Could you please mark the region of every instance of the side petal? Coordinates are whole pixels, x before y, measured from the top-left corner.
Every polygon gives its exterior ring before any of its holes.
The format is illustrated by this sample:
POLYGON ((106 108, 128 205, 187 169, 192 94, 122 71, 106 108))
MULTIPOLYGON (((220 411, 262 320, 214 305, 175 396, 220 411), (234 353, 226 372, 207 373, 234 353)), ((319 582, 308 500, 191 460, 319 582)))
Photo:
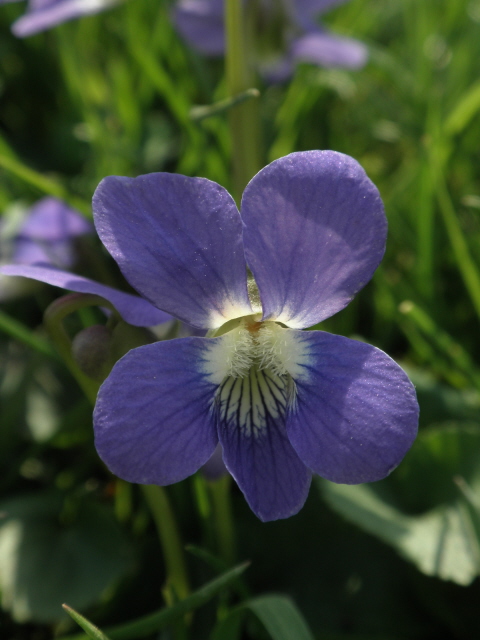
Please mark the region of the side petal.
POLYGON ((287 430, 290 441, 304 463, 313 471, 333 482, 351 484, 376 481, 388 475, 401 461, 416 437, 419 411, 414 388, 404 371, 388 356, 380 350, 364 343, 319 331, 304 332, 288 331, 297 345, 297 353, 301 353, 292 371, 296 387, 296 399, 287 417, 287 430))
POLYGON ((101 296, 107 300, 114 306, 125 321, 132 325, 145 327, 157 325, 172 320, 171 316, 153 306, 144 299, 134 295, 122 292, 84 277, 69 272, 63 271, 49 265, 12 265, 0 266, 0 273, 5 275, 26 277, 71 291, 101 296))
POLYGON ((360 42, 356 40, 331 34, 327 32, 318 30, 320 31, 313 31, 297 39, 292 43, 290 52, 293 58, 296 62, 308 62, 323 67, 338 67, 350 69, 358 69, 362 67, 366 64, 368 57, 368 50, 366 46, 360 42))
POLYGON ((110 470, 121 478, 135 483, 166 485, 180 481, 196 472, 212 455, 218 442, 211 407, 216 388, 203 371, 204 357, 210 341, 204 338, 182 338, 148 345, 132 350, 117 362, 109 376, 100 388, 94 412, 95 445, 100 456, 110 470))
POLYGON ((173 20, 178 31, 189 44, 203 54, 215 56, 223 54, 225 49, 225 37, 223 7, 223 0, 182 0, 175 5, 173 12, 173 20))
POLYGON ((288 381, 270 373, 253 368, 249 375, 242 378, 227 378, 221 386, 216 397, 216 411, 218 434, 223 450, 224 463, 244 494, 249 506, 263 522, 288 517, 298 512, 303 505, 308 494, 312 474, 300 459, 287 438, 285 423, 285 416, 288 399, 288 381))
POLYGON ((132 178, 112 176, 103 179, 93 196, 93 210, 98 233, 104 244, 119 265, 125 277, 135 289, 156 306, 198 328, 217 328, 230 319, 252 313, 248 298, 246 268, 243 250, 241 220, 235 204, 228 192, 219 185, 204 178, 193 178, 167 173, 155 173, 132 178))
POLYGON ((245 253, 259 289, 265 319, 274 319, 295 328, 309 327, 343 309, 360 289, 370 280, 384 254, 387 225, 379 193, 362 168, 353 158, 333 151, 305 151, 291 154, 273 162, 258 173, 246 187, 242 201, 245 253))

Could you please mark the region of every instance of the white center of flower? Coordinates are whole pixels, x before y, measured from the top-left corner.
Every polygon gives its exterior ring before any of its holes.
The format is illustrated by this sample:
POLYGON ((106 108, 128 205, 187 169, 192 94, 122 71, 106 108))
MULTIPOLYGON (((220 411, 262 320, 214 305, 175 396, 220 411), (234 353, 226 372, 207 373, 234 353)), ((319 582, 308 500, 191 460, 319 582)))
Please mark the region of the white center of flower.
POLYGON ((271 321, 261 322, 258 315, 254 316, 248 316, 228 323, 216 333, 224 336, 219 348, 213 349, 210 353, 212 357, 210 361, 214 365, 218 375, 217 381, 226 377, 242 378, 248 375, 252 367, 256 367, 259 371, 268 369, 277 375, 284 375, 288 373, 292 358, 292 344, 288 337, 288 332, 275 322, 271 321))
POLYGON ((219 420, 230 429, 240 429, 243 435, 257 437, 265 433, 269 426, 283 419, 289 404, 295 397, 295 384, 292 377, 298 369, 299 356, 303 356, 302 342, 294 337, 300 332, 292 332, 271 321, 260 321, 261 315, 257 314, 231 321, 215 333, 220 334, 221 340, 215 340, 204 364, 210 380, 219 386, 215 399, 215 407, 219 420))

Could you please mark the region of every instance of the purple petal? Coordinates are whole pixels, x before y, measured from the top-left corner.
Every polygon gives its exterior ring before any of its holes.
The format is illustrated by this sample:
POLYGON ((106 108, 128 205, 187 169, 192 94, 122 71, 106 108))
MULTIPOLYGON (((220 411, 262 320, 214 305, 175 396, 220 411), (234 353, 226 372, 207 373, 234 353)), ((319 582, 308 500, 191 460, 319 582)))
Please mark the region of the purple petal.
POLYGON ((63 264, 66 259, 68 266, 68 261, 72 256, 68 254, 72 253, 71 248, 69 243, 55 243, 59 246, 54 247, 53 251, 49 250, 53 247, 49 244, 44 246, 27 238, 14 238, 13 245, 14 250, 10 260, 16 264, 33 264, 41 262, 45 264, 63 264), (60 258, 59 262, 56 258, 60 258))
POLYGON ((18 233, 19 237, 43 241, 54 242, 72 238, 81 235, 94 233, 94 226, 89 222, 78 212, 59 199, 52 197, 45 197, 38 201, 35 205, 31 207, 24 222, 20 228, 18 233))
POLYGON ((308 33, 297 39, 292 43, 290 51, 296 62, 306 62, 315 64, 324 67, 339 67, 351 69, 358 69, 362 67, 366 64, 368 57, 368 50, 366 46, 357 40, 338 36, 322 31, 316 31, 308 33))
POLYGON ((384 478, 398 465, 412 444, 417 433, 418 407, 414 388, 403 370, 381 350, 361 342, 318 331, 294 332, 304 352, 293 374, 296 385, 296 400, 287 418, 287 430, 290 441, 304 463, 316 473, 334 482, 349 484, 375 481, 384 478))
POLYGON ((12 27, 13 33, 18 37, 26 37, 73 19, 86 15, 95 14, 111 7, 116 4, 116 0, 30 0, 28 12, 14 23, 12 27))
POLYGON ((283 380, 267 372, 254 370, 244 378, 227 378, 221 386, 216 398, 217 406, 217 425, 220 442, 223 448, 223 459, 227 468, 238 484, 252 510, 261 520, 266 521, 289 517, 299 511, 307 497, 311 479, 311 473, 300 459, 287 438, 285 420, 288 390, 283 380))
POLYGON ((33 241, 27 238, 16 238, 14 241, 14 249, 12 257, 12 261, 17 264, 36 264, 40 263, 47 264, 60 268, 69 268, 75 261, 75 254, 74 247, 71 241, 59 241, 53 242, 33 241))
POLYGON ((116 363, 111 373, 100 389, 94 412, 95 445, 100 456, 113 473, 131 482, 165 485, 177 482, 196 472, 212 455, 218 442, 211 407, 216 387, 202 371, 204 357, 211 341, 203 338, 182 338, 148 345, 132 350, 116 363))
POLYGON ((106 299, 114 306, 125 321, 136 326, 153 326, 171 320, 171 316, 151 305, 145 300, 137 296, 122 292, 84 277, 57 269, 50 265, 5 265, 0 268, 0 273, 12 276, 22 276, 75 292, 97 295, 106 299))
POLYGON ((11 258, 11 262, 24 264, 47 263, 62 268, 69 268, 75 262, 75 248, 73 240, 78 236, 94 232, 94 226, 79 213, 57 198, 45 197, 39 201, 31 208, 13 241, 13 254, 11 258))
POLYGON ((243 250, 241 220, 234 201, 225 189, 210 180, 165 173, 154 173, 132 179, 113 176, 103 179, 93 196, 93 208, 98 234, 132 286, 155 305, 189 324, 199 328, 217 328, 230 319, 252 313, 247 293, 245 260, 243 250))
POLYGON ((378 191, 357 162, 348 156, 332 151, 309 151, 291 154, 272 163, 257 174, 246 187, 242 202, 242 214, 246 257, 259 289, 265 318, 272 318, 296 328, 309 327, 343 309, 360 289, 369 281, 383 256, 386 238, 387 223, 378 191))
POLYGON ((294 0, 293 4, 297 16, 302 17, 311 18, 326 12, 337 5, 343 4, 349 0, 294 0))
POLYGON ((177 29, 184 39, 197 50, 206 55, 223 55, 225 48, 225 42, 223 8, 224 0, 182 0, 176 4, 173 13, 173 18, 177 29))

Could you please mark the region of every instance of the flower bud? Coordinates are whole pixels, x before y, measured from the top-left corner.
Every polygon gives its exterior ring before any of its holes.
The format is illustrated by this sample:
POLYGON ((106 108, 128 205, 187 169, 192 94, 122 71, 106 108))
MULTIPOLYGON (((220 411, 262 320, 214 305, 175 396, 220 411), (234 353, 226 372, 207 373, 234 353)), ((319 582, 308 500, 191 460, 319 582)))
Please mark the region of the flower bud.
POLYGON ((111 364, 111 338, 110 333, 106 327, 102 325, 92 325, 78 333, 73 340, 72 345, 72 354, 77 364, 83 373, 93 379, 101 382, 108 375, 111 364))

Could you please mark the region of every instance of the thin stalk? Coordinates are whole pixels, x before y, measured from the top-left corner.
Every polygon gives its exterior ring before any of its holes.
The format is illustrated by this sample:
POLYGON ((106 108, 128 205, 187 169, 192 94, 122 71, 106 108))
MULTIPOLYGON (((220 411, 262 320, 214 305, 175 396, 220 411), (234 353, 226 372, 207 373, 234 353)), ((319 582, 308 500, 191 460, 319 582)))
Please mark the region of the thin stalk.
POLYGON ((91 207, 85 200, 70 195, 68 191, 60 184, 44 176, 38 172, 28 167, 13 157, 4 154, 0 154, 0 167, 26 183, 34 187, 45 194, 59 198, 70 204, 87 217, 92 218, 91 207))
POLYGON ((165 489, 156 485, 142 485, 142 489, 156 526, 164 555, 167 573, 166 596, 167 604, 171 605, 178 599, 182 600, 187 597, 190 591, 183 548, 180 542, 180 536, 173 513, 165 489))
MULTIPOLYGON (((249 181, 261 168, 261 148, 258 101, 254 99, 233 106, 229 111, 229 122, 233 153, 233 190, 235 198, 239 201, 244 188, 249 181)), ((244 93, 253 87, 254 80, 248 55, 249 47, 247 36, 243 4, 242 0, 227 0, 225 6, 226 41, 227 41, 225 64, 227 94, 229 98, 234 98, 244 93)))
POLYGON ((220 557, 223 559, 227 566, 231 566, 235 560, 236 550, 234 530, 231 503, 231 476, 227 474, 213 482, 208 482, 208 486, 210 491, 213 509, 214 524, 220 557))
POLYGON ((47 356, 58 360, 58 355, 47 341, 39 337, 32 334, 31 330, 21 323, 0 310, 0 331, 5 333, 22 342, 37 351, 47 356))

